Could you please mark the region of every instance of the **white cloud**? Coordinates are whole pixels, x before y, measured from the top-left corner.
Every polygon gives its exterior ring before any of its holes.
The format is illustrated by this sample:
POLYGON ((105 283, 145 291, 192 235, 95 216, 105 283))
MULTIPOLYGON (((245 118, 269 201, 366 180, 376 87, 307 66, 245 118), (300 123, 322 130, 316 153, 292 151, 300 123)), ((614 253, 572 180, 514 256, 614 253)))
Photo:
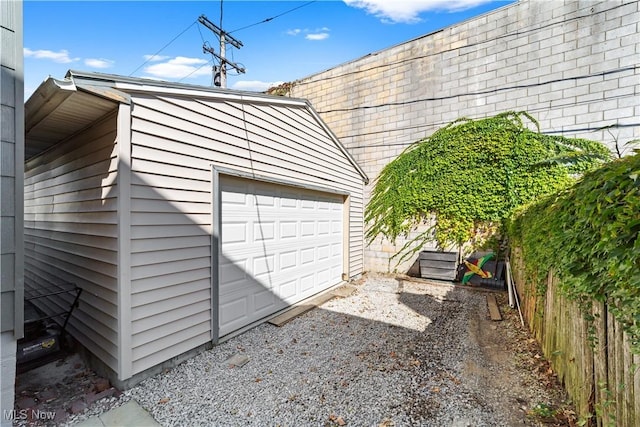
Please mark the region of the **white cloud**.
POLYGON ((328 39, 330 30, 328 27, 322 27, 312 30, 307 28, 303 29, 291 29, 286 32, 287 35, 296 36, 300 34, 305 34, 305 39, 315 41, 328 39))
POLYGON ((232 89, 242 90, 249 91, 263 92, 269 89, 269 88, 281 85, 283 83, 282 81, 274 82, 250 81, 247 80, 243 81, 239 81, 233 84, 232 89))
POLYGON ((148 54, 147 55, 143 55, 143 57, 145 60, 146 61, 152 61, 154 62, 161 61, 165 60, 169 58, 169 56, 156 55, 152 55, 148 54))
POLYGON ((308 40, 324 40, 328 38, 330 34, 326 33, 311 33, 309 34, 308 34, 304 37, 308 40))
POLYGON ((46 59, 51 60, 57 63, 69 63, 74 62, 79 60, 81 58, 71 58, 68 51, 63 49, 57 52, 49 50, 32 50, 28 48, 24 48, 23 51, 25 57, 29 57, 37 59, 46 59))
POLYGON ((342 0, 349 6, 364 9, 366 12, 379 18, 384 22, 401 23, 415 23, 420 21, 419 14, 423 12, 434 11, 456 12, 472 8, 490 1, 491 0, 400 0, 396 1, 382 0, 342 0))
POLYGON ((89 67, 101 69, 110 68, 115 62, 111 60, 101 58, 97 59, 93 58, 88 58, 84 60, 85 65, 89 67))
POLYGON ((167 61, 151 65, 143 69, 146 73, 159 78, 184 78, 188 76, 190 78, 198 77, 206 75, 211 75, 211 68, 205 65, 209 62, 205 59, 184 57, 178 56, 167 61))

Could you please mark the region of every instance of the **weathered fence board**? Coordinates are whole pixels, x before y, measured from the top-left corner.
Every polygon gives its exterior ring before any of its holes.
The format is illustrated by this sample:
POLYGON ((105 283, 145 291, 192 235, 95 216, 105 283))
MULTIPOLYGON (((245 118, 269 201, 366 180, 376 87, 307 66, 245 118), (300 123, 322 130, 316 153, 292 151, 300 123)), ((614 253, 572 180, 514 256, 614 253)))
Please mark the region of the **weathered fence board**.
POLYGON ((540 344, 544 353, 575 404, 578 415, 584 419, 594 415, 586 425, 631 427, 640 425, 640 356, 632 353, 630 340, 603 302, 594 301, 591 310, 594 320, 588 321, 577 304, 559 293, 559 282, 552 272, 548 273, 546 289, 541 293, 535 285, 536 281, 526 275, 520 250, 516 248, 512 252, 511 264, 513 276, 527 325, 540 344))
POLYGON ((634 411, 636 419, 640 418, 640 355, 636 354, 633 354, 633 360, 634 374, 633 372, 634 379, 633 384, 634 382, 634 411))
POLYGON ((594 327, 596 340, 594 353, 594 361, 595 407, 599 408, 598 427, 607 427, 611 424, 608 406, 607 408, 608 396, 606 390, 608 389, 607 354, 607 316, 604 304, 600 302, 594 302, 592 312, 594 319, 594 327))

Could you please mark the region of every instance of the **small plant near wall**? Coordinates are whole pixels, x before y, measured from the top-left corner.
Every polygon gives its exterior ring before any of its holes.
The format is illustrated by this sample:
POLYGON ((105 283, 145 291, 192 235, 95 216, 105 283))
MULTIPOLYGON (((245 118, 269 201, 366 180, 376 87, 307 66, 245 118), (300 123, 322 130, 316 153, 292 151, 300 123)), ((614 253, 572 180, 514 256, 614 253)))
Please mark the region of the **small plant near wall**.
POLYGON ((365 214, 368 229, 366 236, 369 242, 382 235, 392 241, 401 236, 405 237, 420 224, 432 224, 427 230, 410 241, 395 255, 400 263, 428 243, 435 242, 441 248, 460 246, 471 241, 468 251, 486 246, 487 241, 495 243, 495 235, 500 235, 504 220, 510 217, 517 207, 567 187, 575 181, 575 177, 610 158, 609 150, 599 142, 541 134, 536 120, 526 112, 505 112, 489 118, 474 120, 461 118, 408 147, 404 152, 385 167, 377 178, 365 214))
POLYGON ((595 171, 587 173, 573 186, 525 208, 516 214, 508 227, 509 238, 513 245, 521 247, 523 256, 529 277, 538 279, 539 290, 545 291, 547 273, 551 268, 559 279, 560 291, 566 296, 583 304, 585 315, 589 316, 592 301, 606 302, 608 308, 630 336, 633 352, 640 353, 640 153, 610 162, 595 171))
POLYGON ((272 87, 267 90, 266 93, 270 95, 283 96, 290 96, 292 90, 296 83, 297 82, 286 82, 276 86, 272 87))

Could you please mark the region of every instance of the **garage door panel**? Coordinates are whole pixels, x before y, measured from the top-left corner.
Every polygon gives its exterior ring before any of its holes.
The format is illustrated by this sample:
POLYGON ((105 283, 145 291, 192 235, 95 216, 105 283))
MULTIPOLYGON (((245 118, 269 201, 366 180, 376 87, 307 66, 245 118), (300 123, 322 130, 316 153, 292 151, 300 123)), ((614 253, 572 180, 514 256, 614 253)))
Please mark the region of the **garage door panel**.
POLYGON ((266 256, 258 256, 253 259, 253 267, 252 272, 254 277, 259 280, 261 278, 273 273, 275 270, 275 255, 268 255, 266 256))
POLYGON ((328 201, 322 201, 322 200, 318 202, 318 210, 323 211, 330 211, 332 208, 332 203, 331 203, 328 201))
POLYGON ((279 238, 282 239, 289 239, 298 237, 298 221, 280 221, 279 226, 280 231, 279 238))
POLYGON ((235 283, 247 280, 248 262, 247 258, 235 261, 228 260, 225 262, 220 262, 219 269, 220 267, 220 277, 225 279, 220 281, 220 294, 226 293, 227 289, 232 290, 235 283))
POLYGON ((333 266, 332 269, 331 276, 333 277, 337 277, 342 275, 342 268, 341 264, 339 265, 333 266))
POLYGON ((275 240, 276 236, 275 230, 276 228, 276 221, 263 221, 261 222, 254 222, 253 225, 254 229, 253 238, 254 242, 271 241, 275 240))
POLYGON ((271 290, 264 290, 259 292, 254 295, 254 307, 256 312, 259 312, 270 309, 275 303, 276 298, 274 294, 271 290))
POLYGON ((245 295, 237 299, 232 300, 220 305, 220 321, 221 325, 228 325, 238 321, 243 321, 247 319, 248 313, 248 299, 245 295))
POLYGON ((271 196, 257 194, 256 196, 255 194, 255 203, 257 206, 268 207, 275 207, 276 205, 275 197, 271 196))
POLYGON ((316 250, 317 256, 317 261, 323 261, 329 259, 331 255, 331 249, 330 245, 326 244, 328 245, 318 246, 316 250))
POLYGON ((297 208, 298 204, 298 199, 301 198, 299 194, 283 191, 281 194, 280 203, 280 207, 284 209, 292 209, 297 208))
POLYGON ((286 271, 296 267, 298 264, 298 251, 294 251, 282 252, 279 256, 279 266, 280 271, 286 271))
POLYGON ((326 236, 330 234, 331 232, 331 222, 328 220, 319 220, 321 221, 317 221, 317 230, 318 236, 326 236))
POLYGON ((243 221, 244 222, 231 222, 223 224, 222 229, 222 244, 247 243, 248 236, 247 223, 243 221))
POLYGON ((224 192, 221 196, 221 203, 228 205, 237 205, 244 206, 248 205, 248 195, 243 191, 244 187, 243 186, 230 184, 231 185, 227 188, 231 191, 224 192))
POLYGON ((278 285, 278 294, 280 298, 286 302, 294 298, 299 291, 298 288, 298 279, 292 279, 294 280, 285 281, 278 285))
POLYGON ((313 290, 315 283, 315 273, 311 273, 300 277, 301 290, 302 293, 308 292, 312 290, 313 290))
POLYGON ((316 223, 313 221, 301 221, 301 225, 300 229, 301 229, 300 237, 314 237, 316 232, 316 223))
POLYGON ((302 199, 300 204, 302 209, 310 210, 314 210, 315 208, 315 203, 317 203, 313 200, 302 199))
POLYGON ((219 299, 221 336, 255 322, 289 305, 311 296, 340 282, 343 270, 342 261, 342 197, 239 178, 221 177, 221 217, 220 292, 219 299))
POLYGON ((336 258, 342 258, 342 244, 338 243, 335 243, 331 245, 331 257, 336 258))

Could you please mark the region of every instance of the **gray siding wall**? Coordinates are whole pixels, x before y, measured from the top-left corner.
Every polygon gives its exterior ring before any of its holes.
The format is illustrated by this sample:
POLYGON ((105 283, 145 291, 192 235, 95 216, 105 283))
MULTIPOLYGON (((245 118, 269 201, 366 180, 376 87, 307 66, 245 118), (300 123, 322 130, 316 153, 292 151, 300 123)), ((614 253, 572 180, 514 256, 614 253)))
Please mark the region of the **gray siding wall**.
POLYGON ((23 95, 23 54, 22 1, 0 0, 0 195, 0 348, 0 422, 2 426, 11 425, 11 419, 4 416, 4 411, 13 410, 16 360, 16 342, 23 334, 23 194, 24 120, 23 95))
POLYGON ((212 202, 211 185, 211 165, 284 181, 324 187, 352 193, 350 222, 352 239, 350 254, 351 274, 362 272, 362 179, 328 136, 319 131, 313 117, 305 107, 260 104, 208 99, 190 100, 166 96, 134 96, 132 109, 131 266, 133 374, 139 372, 211 339, 211 247, 210 243, 212 202))
POLYGON ((0 186, 2 197, 0 201, 0 261, 2 305, 1 332, 12 331, 16 328, 17 336, 21 337, 22 325, 21 306, 15 302, 21 301, 22 275, 22 174, 23 170, 22 159, 24 151, 24 130, 22 42, 22 6, 21 2, 1 1, 0 6, 0 186))
MULTIPOLYGON (((324 120, 349 150, 373 182, 383 167, 409 145, 459 117, 480 118, 511 110, 526 110, 537 118, 543 132, 600 140, 614 148, 616 139, 621 144, 640 137, 640 5, 638 1, 534 1, 522 0, 517 3, 442 30, 297 81, 292 89, 291 96, 309 99, 324 120), (597 130, 609 125, 619 125, 608 130, 597 130)), ((365 270, 388 271, 389 257, 406 243, 399 238, 396 244, 378 239, 365 249, 365 270)), ((406 272, 410 262, 398 267, 406 272)), ((371 185, 364 190, 368 200, 371 185)))
MULTIPOLYGON (((118 373, 117 246, 118 226, 117 203, 117 168, 116 117, 114 113, 89 129, 58 145, 41 155, 29 160, 25 167, 25 231, 26 257, 25 288, 28 293, 69 282, 74 283, 83 288, 80 306, 76 309, 68 327, 72 335, 110 368, 118 373)), ((71 295, 39 300, 38 307, 49 313, 68 310, 71 295)))

